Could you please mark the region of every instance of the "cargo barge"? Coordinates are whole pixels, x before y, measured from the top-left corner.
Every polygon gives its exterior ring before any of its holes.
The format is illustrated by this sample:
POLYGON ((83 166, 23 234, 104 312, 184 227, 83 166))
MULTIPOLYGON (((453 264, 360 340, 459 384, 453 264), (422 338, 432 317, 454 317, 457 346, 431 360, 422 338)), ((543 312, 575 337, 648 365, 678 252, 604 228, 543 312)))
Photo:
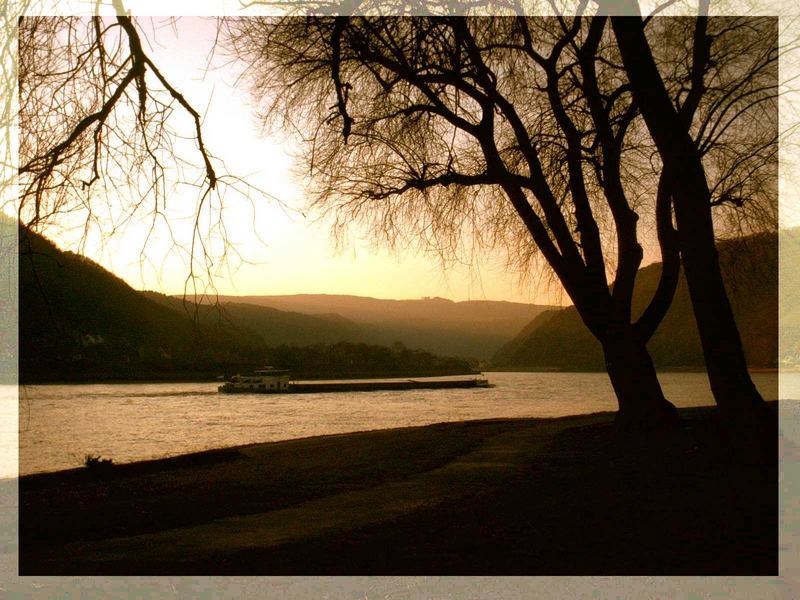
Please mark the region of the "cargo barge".
POLYGON ((247 376, 237 375, 218 387, 218 391, 224 393, 314 393, 403 390, 426 389, 482 388, 491 387, 487 379, 479 376, 464 377, 368 379, 312 381, 292 381, 288 370, 267 367, 247 376))

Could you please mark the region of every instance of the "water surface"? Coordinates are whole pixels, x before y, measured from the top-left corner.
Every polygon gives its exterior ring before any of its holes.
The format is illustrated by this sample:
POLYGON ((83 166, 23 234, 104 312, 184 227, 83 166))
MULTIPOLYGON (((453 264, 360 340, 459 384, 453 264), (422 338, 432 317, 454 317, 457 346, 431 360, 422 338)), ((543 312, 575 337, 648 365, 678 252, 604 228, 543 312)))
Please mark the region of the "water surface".
MULTIPOLYGON (((616 410, 616 400, 605 373, 486 373, 495 388, 387 391, 347 393, 291 394, 219 394, 216 383, 87 384, 26 386, 19 389, 19 472, 23 474, 82 466, 86 454, 100 455, 121 462, 168 456, 205 449, 318 435, 473 419, 539 417, 553 417, 616 410)), ((667 373, 659 375, 666 396, 679 407, 714 404, 704 373, 667 373)), ((753 373, 754 381, 767 399, 778 398, 777 373, 753 373)), ((799 388, 800 374, 790 374, 793 378, 782 375, 782 397, 800 397, 788 395, 799 388)), ((6 390, 1 411, 11 414, 17 397, 6 390)), ((7 459, 0 466, 1 477, 15 476, 16 465, 7 459)))

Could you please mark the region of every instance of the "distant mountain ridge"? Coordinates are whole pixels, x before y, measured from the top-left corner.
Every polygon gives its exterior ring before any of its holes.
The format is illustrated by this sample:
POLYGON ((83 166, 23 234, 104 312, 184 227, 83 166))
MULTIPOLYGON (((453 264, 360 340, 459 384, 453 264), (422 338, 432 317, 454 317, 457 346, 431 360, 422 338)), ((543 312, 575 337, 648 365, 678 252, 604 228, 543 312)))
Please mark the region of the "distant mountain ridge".
POLYGON ((422 348, 430 352, 485 360, 489 358, 533 318, 551 307, 547 306, 503 301, 465 301, 457 302, 441 298, 427 298, 408 300, 390 300, 348 295, 298 294, 297 295, 219 296, 219 303, 251 304, 280 310, 317 316, 335 314, 360 327, 361 341, 376 344, 391 344, 398 340, 410 348, 422 348))
MULTIPOLYGON (((778 366, 778 240, 776 234, 761 234, 722 242, 718 246, 723 274, 742 339, 748 364, 756 368, 774 368, 778 366)), ((496 353, 492 360, 492 366, 507 369, 552 370, 604 370, 604 360, 599 342, 590 334, 573 306, 562 310, 545 312, 530 322, 519 334, 496 353)), ((685 280, 682 274, 672 305, 648 346, 657 368, 704 368, 703 355, 685 280)), ((641 314, 657 286, 662 263, 656 263, 640 269, 637 276, 633 310, 635 316, 641 314)), ((786 253, 786 248, 794 247, 797 252, 800 229, 781 234, 793 243, 781 241, 782 261, 799 263, 786 253)))
POLYGON ((202 325, 217 325, 245 331, 256 336, 264 345, 273 346, 286 344, 300 346, 323 343, 334 343, 343 341, 360 342, 367 336, 359 325, 338 315, 329 314, 315 315, 308 315, 297 312, 284 311, 252 304, 222 301, 215 305, 205 304, 198 306, 190 302, 184 303, 183 299, 165 295, 157 292, 145 291, 143 295, 163 306, 179 312, 186 312, 187 306, 192 317, 197 309, 196 315, 202 325))

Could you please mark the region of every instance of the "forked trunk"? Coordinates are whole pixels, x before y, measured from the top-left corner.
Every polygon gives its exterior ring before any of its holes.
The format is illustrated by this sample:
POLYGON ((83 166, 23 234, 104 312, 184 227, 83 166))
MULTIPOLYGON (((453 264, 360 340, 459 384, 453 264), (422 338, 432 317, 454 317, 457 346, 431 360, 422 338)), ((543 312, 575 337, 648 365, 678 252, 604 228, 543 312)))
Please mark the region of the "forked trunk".
POLYGON ((687 284, 699 332, 711 386, 716 402, 726 415, 735 418, 764 412, 766 405, 750 379, 739 334, 721 274, 715 243, 710 203, 711 197, 699 152, 671 103, 649 48, 640 17, 613 17, 612 23, 623 61, 637 101, 645 121, 665 165, 674 176, 672 189, 677 227, 687 284))
POLYGON ((656 374, 654 364, 644 343, 638 340, 630 326, 623 326, 608 335, 603 345, 607 371, 619 403, 619 411, 615 422, 624 430, 646 430, 673 424, 677 419, 677 411, 674 405, 665 398, 656 374))

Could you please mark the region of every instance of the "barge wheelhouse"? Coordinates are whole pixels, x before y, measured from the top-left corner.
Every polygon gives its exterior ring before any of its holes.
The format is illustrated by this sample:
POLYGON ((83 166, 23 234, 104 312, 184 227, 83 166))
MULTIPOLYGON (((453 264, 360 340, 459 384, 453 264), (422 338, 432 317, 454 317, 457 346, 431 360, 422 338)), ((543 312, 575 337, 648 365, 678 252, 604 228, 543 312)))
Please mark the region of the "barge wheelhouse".
POLYGON ((265 368, 257 370, 251 375, 236 375, 217 388, 219 392, 234 393, 238 392, 247 393, 277 393, 289 391, 290 371, 285 369, 276 369, 272 367, 265 367, 265 368))

